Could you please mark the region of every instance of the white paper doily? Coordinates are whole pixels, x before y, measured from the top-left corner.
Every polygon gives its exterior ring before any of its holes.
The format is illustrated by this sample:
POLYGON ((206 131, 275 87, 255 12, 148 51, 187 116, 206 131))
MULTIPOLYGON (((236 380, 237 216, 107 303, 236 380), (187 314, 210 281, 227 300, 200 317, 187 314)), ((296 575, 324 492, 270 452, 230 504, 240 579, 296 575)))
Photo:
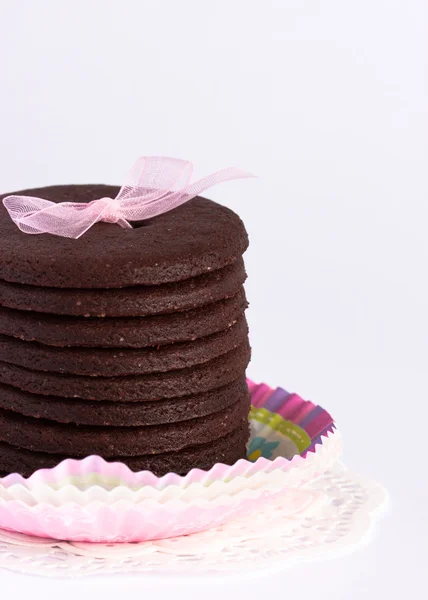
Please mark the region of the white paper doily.
POLYGON ((380 484, 351 473, 340 465, 299 490, 289 490, 285 496, 266 503, 263 511, 230 522, 211 530, 184 537, 134 544, 107 545, 63 542, 34 538, 0 530, 0 567, 15 571, 51 577, 80 577, 94 575, 126 573, 179 576, 192 576, 223 573, 234 574, 245 572, 281 569, 293 565, 298 561, 332 557, 353 550, 366 540, 377 515, 387 504, 387 493, 380 484))

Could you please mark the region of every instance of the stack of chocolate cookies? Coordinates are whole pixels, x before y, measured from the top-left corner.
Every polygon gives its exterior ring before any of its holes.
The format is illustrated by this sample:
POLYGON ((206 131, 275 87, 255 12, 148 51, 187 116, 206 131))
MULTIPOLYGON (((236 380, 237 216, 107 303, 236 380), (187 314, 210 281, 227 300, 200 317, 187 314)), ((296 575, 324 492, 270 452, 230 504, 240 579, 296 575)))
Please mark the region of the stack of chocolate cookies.
MULTIPOLYGON (((247 305, 243 284, 246 276, 242 256, 249 242, 240 217, 227 208, 204 198, 195 198, 180 207, 127 229, 111 223, 98 223, 77 240, 47 234, 33 235, 20 232, 1 203, 0 208, 0 475, 17 471, 26 477, 39 468, 53 467, 66 457, 80 458, 97 453, 107 460, 124 462, 133 470, 150 470, 159 475, 172 471, 183 474, 194 468, 208 469, 218 462, 230 464, 245 456, 248 431, 249 394, 244 373, 250 358, 247 323, 244 314, 247 305)), ((115 197, 119 189, 108 185, 47 187, 18 193, 58 202, 87 202, 104 197, 115 197)))

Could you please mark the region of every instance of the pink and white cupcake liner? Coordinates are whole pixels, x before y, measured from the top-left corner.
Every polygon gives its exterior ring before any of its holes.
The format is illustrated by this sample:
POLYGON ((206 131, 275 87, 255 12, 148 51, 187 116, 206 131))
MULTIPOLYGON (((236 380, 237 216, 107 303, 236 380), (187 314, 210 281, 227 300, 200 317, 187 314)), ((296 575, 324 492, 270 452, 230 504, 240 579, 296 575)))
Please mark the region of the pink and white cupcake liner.
POLYGON ((189 534, 217 526, 229 519, 257 509, 266 499, 304 485, 330 468, 339 458, 341 451, 341 439, 329 414, 320 407, 280 388, 273 389, 265 384, 257 385, 249 381, 253 407, 250 414, 251 436, 248 448, 248 460, 241 460, 231 466, 218 464, 208 471, 193 470, 185 476, 170 473, 160 478, 147 471, 135 473, 123 464, 106 462, 101 457, 93 456, 80 460, 67 459, 54 468, 39 470, 26 480, 18 474, 12 474, 0 480, 0 528, 38 536, 75 541, 111 543, 116 542, 136 542, 189 534))

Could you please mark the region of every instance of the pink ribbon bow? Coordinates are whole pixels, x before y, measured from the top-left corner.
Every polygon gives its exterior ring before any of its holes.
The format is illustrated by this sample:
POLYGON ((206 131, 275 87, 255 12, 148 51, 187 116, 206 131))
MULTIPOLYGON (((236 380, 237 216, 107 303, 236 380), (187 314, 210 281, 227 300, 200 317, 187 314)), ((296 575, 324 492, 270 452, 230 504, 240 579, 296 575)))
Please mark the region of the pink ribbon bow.
POLYGON ((101 198, 88 203, 78 203, 68 202, 56 203, 36 197, 10 195, 3 199, 3 203, 14 223, 25 233, 32 234, 49 233, 55 235, 77 239, 96 223, 100 221, 117 224, 124 228, 131 228, 130 221, 141 221, 169 211, 193 198, 205 190, 221 182, 241 178, 253 176, 234 168, 223 169, 190 185, 193 168, 191 163, 183 160, 165 157, 142 157, 137 160, 130 173, 127 181, 115 198, 101 198))

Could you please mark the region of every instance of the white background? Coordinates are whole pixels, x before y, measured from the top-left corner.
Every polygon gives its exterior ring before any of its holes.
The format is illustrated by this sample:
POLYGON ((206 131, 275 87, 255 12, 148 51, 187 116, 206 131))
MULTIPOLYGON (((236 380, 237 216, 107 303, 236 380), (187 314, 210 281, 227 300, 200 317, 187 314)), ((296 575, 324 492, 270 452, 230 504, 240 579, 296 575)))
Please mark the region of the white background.
POLYGON ((384 483, 392 495, 392 511, 378 526, 376 540, 365 550, 337 561, 318 563, 252 582, 170 587, 140 579, 57 583, 0 573, 0 586, 35 598, 83 594, 107 599, 130 593, 213 598, 256 598, 273 596, 330 599, 423 597, 426 586, 423 574, 428 556, 428 477, 424 459, 428 417, 428 283, 428 185, 427 52, 428 4, 422 0, 210 0, 122 0, 24 1, 0 0, 0 188, 3 192, 56 183, 103 182, 119 183, 138 155, 164 154, 193 160, 199 176, 230 165, 256 172, 258 179, 225 184, 209 192, 211 197, 235 209, 243 217, 251 237, 251 248, 247 253, 249 314, 254 354, 249 374, 255 379, 283 386, 325 406, 333 414, 345 438, 347 465, 384 483))

